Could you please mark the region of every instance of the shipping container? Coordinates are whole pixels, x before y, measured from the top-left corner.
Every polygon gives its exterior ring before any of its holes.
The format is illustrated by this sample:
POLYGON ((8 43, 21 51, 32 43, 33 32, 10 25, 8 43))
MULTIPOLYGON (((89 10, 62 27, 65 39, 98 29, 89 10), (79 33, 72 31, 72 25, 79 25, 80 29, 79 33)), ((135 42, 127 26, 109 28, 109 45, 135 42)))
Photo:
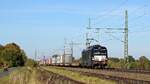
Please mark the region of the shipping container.
POLYGON ((65 58, 64 62, 65 61, 64 63, 67 64, 71 64, 73 59, 71 55, 70 54, 66 54, 64 58, 65 58))

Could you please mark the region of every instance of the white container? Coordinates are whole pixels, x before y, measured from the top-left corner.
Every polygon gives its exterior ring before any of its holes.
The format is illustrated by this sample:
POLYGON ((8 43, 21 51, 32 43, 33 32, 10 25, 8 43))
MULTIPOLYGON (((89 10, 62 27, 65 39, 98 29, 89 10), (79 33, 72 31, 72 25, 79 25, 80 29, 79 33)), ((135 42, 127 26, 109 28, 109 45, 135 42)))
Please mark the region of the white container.
POLYGON ((52 58, 52 64, 55 65, 57 64, 57 59, 58 55, 53 55, 52 58))
POLYGON ((67 54, 69 55, 65 55, 65 61, 64 59, 65 63, 66 64, 71 64, 73 59, 71 55, 67 54))

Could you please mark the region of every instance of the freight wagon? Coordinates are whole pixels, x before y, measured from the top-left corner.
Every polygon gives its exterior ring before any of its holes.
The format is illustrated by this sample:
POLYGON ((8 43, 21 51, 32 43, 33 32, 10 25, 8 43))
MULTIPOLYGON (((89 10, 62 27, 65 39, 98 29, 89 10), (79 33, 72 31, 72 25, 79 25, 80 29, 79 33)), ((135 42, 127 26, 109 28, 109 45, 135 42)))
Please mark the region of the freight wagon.
POLYGON ((67 55, 53 55, 52 58, 52 65, 71 65, 73 57, 69 54, 65 54, 67 55))

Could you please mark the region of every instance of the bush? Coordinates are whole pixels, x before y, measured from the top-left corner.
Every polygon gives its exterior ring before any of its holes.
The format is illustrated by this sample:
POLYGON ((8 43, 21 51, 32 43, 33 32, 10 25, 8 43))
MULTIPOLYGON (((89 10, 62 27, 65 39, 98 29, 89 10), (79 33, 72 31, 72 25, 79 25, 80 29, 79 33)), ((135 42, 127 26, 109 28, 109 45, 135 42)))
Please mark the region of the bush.
POLYGON ((27 57, 25 53, 19 46, 20 45, 18 45, 14 43, 10 43, 4 46, 1 46, 0 44, 0 64, 4 64, 2 65, 0 65, 1 66, 2 66, 7 63, 9 67, 10 67, 24 66, 25 60, 26 62, 27 57))
POLYGON ((31 59, 27 59, 26 63, 25 64, 26 66, 35 67, 37 66, 37 62, 31 59))

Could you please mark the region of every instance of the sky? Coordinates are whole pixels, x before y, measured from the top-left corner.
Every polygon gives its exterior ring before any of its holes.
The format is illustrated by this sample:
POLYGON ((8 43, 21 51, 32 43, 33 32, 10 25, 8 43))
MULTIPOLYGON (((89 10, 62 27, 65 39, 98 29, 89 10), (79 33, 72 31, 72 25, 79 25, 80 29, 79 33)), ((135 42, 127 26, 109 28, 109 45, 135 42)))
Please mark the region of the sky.
MULTIPOLYGON (((125 10, 128 10, 129 30, 129 54, 136 58, 137 58, 143 55, 150 58, 149 47, 150 49, 150 26, 149 22, 150 18, 150 5, 149 7, 150 0, 0 0, 0 44, 5 45, 5 44, 14 42, 18 44, 26 53, 29 58, 34 58, 35 52, 36 51, 38 55, 38 58, 42 58, 44 56, 49 57, 54 54, 62 54, 65 41, 64 42, 64 38, 68 44, 72 41, 80 45, 74 45, 74 55, 77 59, 81 56, 81 52, 85 47, 85 36, 86 32, 90 33, 89 37, 94 38, 100 41, 100 44, 107 47, 108 51, 110 57, 116 57, 123 58, 123 49, 124 45, 123 44, 124 36, 123 31, 107 30, 100 30, 98 35, 94 29, 90 30, 87 30, 89 17, 91 20, 91 27, 96 28, 104 28, 108 27, 115 28, 124 28, 125 14, 125 10), (111 31, 113 33, 107 33, 111 31)), ((65 44, 67 45, 69 49, 69 45, 65 44)))

